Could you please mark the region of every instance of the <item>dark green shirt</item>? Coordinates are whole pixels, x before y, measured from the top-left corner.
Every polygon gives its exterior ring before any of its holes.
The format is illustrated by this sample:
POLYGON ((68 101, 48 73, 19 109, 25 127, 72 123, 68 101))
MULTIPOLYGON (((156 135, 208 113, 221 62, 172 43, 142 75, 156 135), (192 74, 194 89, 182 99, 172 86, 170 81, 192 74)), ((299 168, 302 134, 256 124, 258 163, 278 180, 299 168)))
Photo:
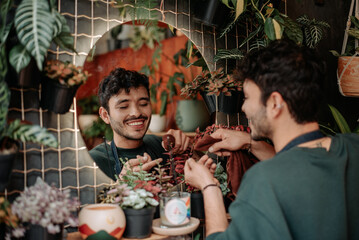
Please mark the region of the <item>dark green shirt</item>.
MULTIPOLYGON (((163 138, 153 135, 145 135, 143 140, 143 144, 139 147, 134 149, 117 148, 118 157, 126 161, 126 159, 134 159, 139 155, 143 156, 145 152, 149 154, 153 160, 160 158, 167 159, 169 155, 164 155, 165 150, 163 148, 161 144, 163 138)), ((115 181, 116 180, 115 175, 116 174, 115 167, 115 159, 111 149, 111 145, 108 144, 106 149, 104 142, 89 151, 89 153, 98 166, 104 173, 115 181)))
POLYGON ((210 234, 206 240, 247 239, 253 240, 257 239, 274 240, 301 239, 306 240, 331 239, 335 240, 350 239, 359 239, 359 136, 355 134, 343 135, 339 134, 332 138, 332 143, 328 152, 323 148, 303 148, 295 147, 287 151, 280 153, 270 160, 258 163, 251 168, 245 175, 238 192, 236 200, 232 203, 229 210, 232 220, 226 232, 210 234))

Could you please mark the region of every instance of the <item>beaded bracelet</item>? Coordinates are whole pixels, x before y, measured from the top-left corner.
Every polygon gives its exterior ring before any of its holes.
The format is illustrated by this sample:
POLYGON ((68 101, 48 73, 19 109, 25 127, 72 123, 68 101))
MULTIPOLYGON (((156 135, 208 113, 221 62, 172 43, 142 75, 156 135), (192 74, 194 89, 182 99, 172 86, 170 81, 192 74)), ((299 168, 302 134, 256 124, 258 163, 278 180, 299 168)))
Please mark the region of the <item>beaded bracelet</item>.
POLYGON ((213 187, 218 187, 220 190, 220 187, 216 184, 209 184, 205 186, 202 190, 203 192, 206 188, 210 187, 215 186, 213 187))

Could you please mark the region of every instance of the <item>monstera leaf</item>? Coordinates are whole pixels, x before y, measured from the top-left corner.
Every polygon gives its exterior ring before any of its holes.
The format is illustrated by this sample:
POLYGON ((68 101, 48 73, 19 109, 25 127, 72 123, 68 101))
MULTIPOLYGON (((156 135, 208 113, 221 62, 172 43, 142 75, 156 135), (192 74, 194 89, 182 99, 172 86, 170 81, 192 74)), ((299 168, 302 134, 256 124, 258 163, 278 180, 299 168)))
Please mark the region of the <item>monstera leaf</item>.
POLYGON ((54 19, 52 13, 51 15, 50 7, 47 0, 23 0, 16 10, 15 19, 15 26, 18 36, 20 42, 26 49, 35 59, 39 69, 42 70, 42 66, 44 59, 53 37, 53 31, 54 19))

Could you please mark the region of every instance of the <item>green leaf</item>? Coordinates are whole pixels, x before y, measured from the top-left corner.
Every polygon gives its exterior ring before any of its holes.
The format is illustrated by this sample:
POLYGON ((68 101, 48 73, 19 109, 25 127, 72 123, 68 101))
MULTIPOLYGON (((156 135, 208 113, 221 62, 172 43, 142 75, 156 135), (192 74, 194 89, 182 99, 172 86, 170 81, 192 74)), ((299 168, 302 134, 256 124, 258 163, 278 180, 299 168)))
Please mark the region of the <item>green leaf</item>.
POLYGON ((1 22, 0 29, 0 45, 3 45, 6 41, 8 35, 13 24, 13 20, 9 21, 9 20, 7 17, 12 5, 12 0, 3 0, 0 6, 0 13, 1 19, 0 24, 1 22))
POLYGON ((236 8, 235 17, 234 21, 236 21, 241 14, 246 10, 247 1, 245 0, 237 0, 236 4, 236 8))
POLYGON ((6 46, 4 45, 0 45, 0 76, 5 77, 5 76, 7 72, 8 66, 6 52, 6 46))
POLYGON ((269 39, 273 41, 274 40, 276 40, 276 36, 273 20, 271 17, 268 17, 265 21, 264 26, 264 30, 266 35, 269 39))
POLYGON ((168 93, 165 91, 164 90, 161 94, 161 103, 160 114, 159 112, 160 116, 162 116, 166 113, 167 101, 168 97, 168 93))
POLYGON ((19 119, 16 119, 16 120, 10 123, 7 131, 8 137, 9 137, 15 140, 20 140, 24 142, 31 142, 45 145, 46 146, 52 147, 56 148, 58 145, 58 143, 54 135, 49 132, 44 128, 40 127, 39 125, 21 124, 19 119))
POLYGON ((283 18, 283 23, 281 23, 284 27, 284 33, 289 39, 298 44, 302 44, 303 40, 303 33, 300 24, 292 20, 292 19, 285 15, 281 15, 282 20, 283 18))
POLYGON ((19 44, 17 45, 11 49, 10 54, 10 60, 9 58, 10 63, 18 73, 30 63, 31 57, 28 52, 23 45, 19 44))
POLYGON ((347 122, 342 115, 334 106, 330 105, 329 106, 329 107, 334 118, 342 134, 343 133, 350 133, 351 131, 347 122))
POLYGON ((1 79, 0 82, 0 139, 3 137, 1 133, 4 131, 7 121, 7 117, 9 102, 10 104, 10 92, 6 83, 4 79, 1 79))
POLYGON ((72 50, 70 51, 76 52, 75 48, 74 47, 74 39, 71 34, 70 28, 67 24, 66 18, 57 11, 58 10, 53 9, 52 12, 53 17, 55 20, 53 38, 54 36, 54 41, 60 48, 65 49, 72 50))
POLYGON ((186 46, 187 44, 187 52, 186 56, 188 59, 192 56, 193 50, 193 45, 192 41, 188 40, 186 46))
POLYGON ((335 57, 339 57, 342 55, 340 53, 334 50, 330 50, 330 51, 335 57))
POLYGON ((216 62, 223 59, 240 59, 244 56, 240 49, 236 48, 228 50, 224 49, 219 49, 217 53, 214 57, 214 61, 216 62))
POLYGON ((359 28, 359 19, 357 17, 353 16, 350 17, 352 23, 353 23, 356 28, 359 28))
POLYGON ((42 71, 44 58, 46 54, 52 40, 54 20, 50 11, 49 5, 47 0, 23 0, 18 7, 16 11, 15 18, 15 25, 19 40, 25 47, 28 52, 35 58, 38 68, 42 71))
POLYGON ((200 58, 194 62, 189 64, 189 65, 186 66, 186 68, 187 68, 193 65, 194 66, 203 67, 207 65, 203 57, 201 58, 200 58))

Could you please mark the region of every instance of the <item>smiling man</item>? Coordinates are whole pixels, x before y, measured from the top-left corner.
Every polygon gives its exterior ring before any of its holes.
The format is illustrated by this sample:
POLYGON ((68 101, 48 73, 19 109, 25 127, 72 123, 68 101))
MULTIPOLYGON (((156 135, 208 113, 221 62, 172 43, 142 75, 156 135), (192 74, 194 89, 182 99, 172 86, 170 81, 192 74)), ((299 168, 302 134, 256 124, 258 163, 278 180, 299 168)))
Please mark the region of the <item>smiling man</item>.
MULTIPOLYGON (((164 159, 167 159, 167 155, 164 155, 165 150, 162 146, 162 140, 160 137, 146 134, 151 118, 152 111, 149 93, 149 82, 148 77, 135 71, 131 71, 120 68, 116 68, 107 77, 103 79, 99 85, 98 95, 100 104, 99 113, 104 122, 110 125, 113 131, 113 139, 111 142, 103 143, 92 149, 89 153, 101 170, 112 179, 116 180, 115 174, 120 177, 125 174, 129 167, 136 171, 140 170, 140 163, 142 169, 148 171, 164 159), (123 165, 121 159, 127 162, 123 165)), ((185 134, 178 130, 170 130, 167 132, 175 137, 176 144, 173 150, 176 153, 180 153, 187 149, 190 140, 185 134)))
MULTIPOLYGON (((242 108, 250 122, 252 140, 267 138, 272 139, 277 155, 266 161, 261 161, 248 170, 244 176, 235 200, 229 207, 232 222, 228 223, 221 192, 208 168, 212 165, 212 160, 205 156, 198 162, 188 159, 185 166, 185 179, 187 183, 202 190, 205 208, 207 240, 245 239, 276 239, 301 239, 305 240, 326 239, 359 239, 359 136, 355 134, 338 134, 334 136, 324 136, 319 129, 318 119, 322 89, 320 84, 324 79, 325 71, 322 62, 312 50, 286 41, 275 41, 265 48, 251 53, 244 58, 239 68, 239 79, 244 82, 243 88, 245 99, 242 108)), ((242 146, 235 131, 215 131, 211 136, 220 140, 213 151, 230 151, 239 150, 242 146)))

